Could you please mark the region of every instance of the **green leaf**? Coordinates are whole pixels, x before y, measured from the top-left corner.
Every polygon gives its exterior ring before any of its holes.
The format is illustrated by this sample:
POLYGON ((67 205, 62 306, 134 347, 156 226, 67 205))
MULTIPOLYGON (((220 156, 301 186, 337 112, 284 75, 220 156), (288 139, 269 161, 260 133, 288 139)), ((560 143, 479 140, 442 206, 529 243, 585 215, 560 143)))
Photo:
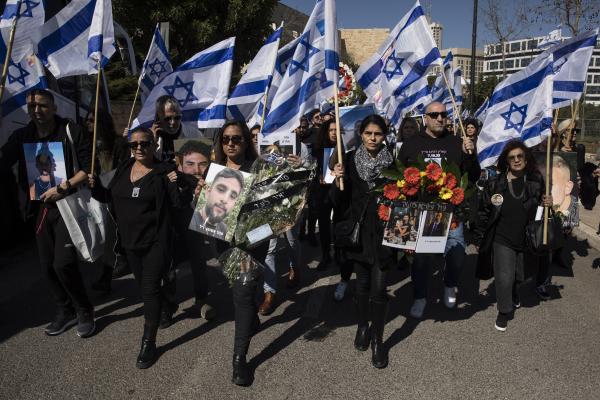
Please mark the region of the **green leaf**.
POLYGON ((424 170, 426 166, 426 163, 423 155, 421 154, 420 153, 417 157, 417 162, 416 166, 421 170, 424 170))
POLYGON ((389 168, 381 171, 381 175, 386 178, 393 180, 398 180, 403 178, 402 173, 397 170, 398 169, 393 168, 389 168))
POLYGON ((460 183, 460 187, 465 191, 468 186, 469 182, 468 178, 468 174, 466 173, 462 175, 460 183))

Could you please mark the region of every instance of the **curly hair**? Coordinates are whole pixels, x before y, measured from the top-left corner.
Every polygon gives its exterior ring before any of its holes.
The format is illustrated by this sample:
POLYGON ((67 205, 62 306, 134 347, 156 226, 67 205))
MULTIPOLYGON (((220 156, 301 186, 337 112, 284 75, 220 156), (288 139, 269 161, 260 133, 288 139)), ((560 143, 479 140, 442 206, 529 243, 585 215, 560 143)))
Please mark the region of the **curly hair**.
POLYGON ((517 149, 523 150, 525 157, 526 164, 525 168, 525 172, 529 175, 530 174, 538 173, 537 168, 536 161, 532 151, 524 143, 517 139, 514 139, 507 142, 504 147, 498 159, 498 169, 502 172, 506 172, 509 168, 508 159, 508 155, 510 151, 517 149))

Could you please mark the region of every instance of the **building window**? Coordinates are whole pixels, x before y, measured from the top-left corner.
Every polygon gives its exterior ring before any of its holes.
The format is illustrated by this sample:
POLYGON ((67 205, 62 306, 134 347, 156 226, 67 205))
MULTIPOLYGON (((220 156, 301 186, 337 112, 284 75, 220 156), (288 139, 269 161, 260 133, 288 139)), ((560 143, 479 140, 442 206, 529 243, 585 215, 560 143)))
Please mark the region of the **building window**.
POLYGON ((502 52, 502 48, 501 44, 497 44, 499 45, 496 45, 495 49, 495 53, 497 54, 501 54, 502 52))
POLYGON ((597 84, 600 83, 600 75, 594 75, 594 78, 593 83, 597 84))
POLYGON ((514 60, 506 60, 506 68, 509 69, 514 68, 514 60))
POLYGON ((587 83, 592 83, 593 77, 593 75, 588 75, 587 78, 587 83))
POLYGON ((498 64, 500 64, 496 61, 494 62, 490 62, 489 65, 489 70, 494 70, 498 69, 498 64))
POLYGON ((521 67, 523 68, 529 65, 531 61, 531 59, 521 59, 521 67))
POLYGON ((600 67, 600 57, 596 57, 598 58, 595 58, 595 65, 596 67, 600 67))
POLYGON ((510 47, 510 51, 513 52, 517 52, 521 50, 520 42, 515 42, 517 43, 511 43, 510 47))
POLYGON ((537 48, 537 44, 536 40, 529 40, 528 43, 528 49, 531 50, 535 49, 537 48))

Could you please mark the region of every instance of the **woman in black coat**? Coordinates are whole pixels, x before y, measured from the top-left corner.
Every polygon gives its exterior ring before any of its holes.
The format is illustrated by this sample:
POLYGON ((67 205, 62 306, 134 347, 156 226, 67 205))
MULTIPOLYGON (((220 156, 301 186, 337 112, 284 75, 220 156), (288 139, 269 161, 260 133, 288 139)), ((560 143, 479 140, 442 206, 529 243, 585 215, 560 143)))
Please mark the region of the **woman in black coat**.
POLYGON ((167 306, 160 283, 170 264, 172 256, 173 228, 171 221, 171 209, 175 207, 180 208, 181 204, 176 184, 170 182, 167 175, 175 166, 158 161, 154 156, 156 145, 152 132, 144 128, 137 128, 132 133, 128 143, 132 156, 118 167, 109 185, 106 189, 90 174, 89 183, 93 190, 93 196, 99 201, 111 204, 111 213, 115 218, 118 229, 120 247, 124 249, 127 260, 141 289, 144 306, 144 330, 140 352, 138 356, 136 366, 141 369, 149 368, 157 360, 156 337, 162 309, 167 306))
POLYGON ((518 140, 511 140, 505 146, 498 160, 499 175, 490 179, 483 190, 476 235, 476 243, 479 243, 479 255, 476 275, 481 278, 489 278, 493 270, 495 280, 498 314, 495 326, 498 331, 505 331, 515 308, 519 308, 518 284, 524 280, 524 253, 526 252, 525 229, 528 223, 534 220, 539 206, 552 206, 552 197, 543 195, 544 185, 543 178, 536 168, 535 161, 531 150, 518 140))
POLYGON ((388 304, 386 281, 387 272, 393 261, 391 249, 382 245, 383 233, 383 223, 377 216, 377 195, 372 191, 382 183, 381 171, 393 163, 393 158, 383 142, 387 134, 387 127, 383 118, 377 115, 370 115, 361 122, 360 129, 362 142, 357 150, 347 153, 343 164, 335 164, 334 175, 338 178, 343 178, 344 191, 339 190, 340 179, 336 179, 333 196, 335 205, 347 205, 346 214, 344 220, 353 223, 360 222, 359 247, 345 249, 346 258, 353 263, 357 278, 358 326, 354 344, 357 349, 363 351, 368 349, 370 340, 372 351, 372 363, 377 368, 386 368, 388 361, 387 354, 383 347, 382 340, 388 304))

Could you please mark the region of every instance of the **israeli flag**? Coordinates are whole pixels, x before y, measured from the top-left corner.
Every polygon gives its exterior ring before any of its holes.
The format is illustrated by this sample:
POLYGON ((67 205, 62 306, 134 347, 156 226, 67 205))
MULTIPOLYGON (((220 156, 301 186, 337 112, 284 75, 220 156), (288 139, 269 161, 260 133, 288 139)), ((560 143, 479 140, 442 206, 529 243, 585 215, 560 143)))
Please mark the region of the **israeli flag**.
POLYGON ((150 47, 140 73, 139 82, 138 82, 144 98, 148 96, 156 84, 173 71, 172 65, 170 60, 170 56, 167 50, 159 28, 159 24, 157 24, 154 33, 150 47))
POLYGON ((271 105, 271 109, 267 116, 262 132, 264 136, 277 132, 283 132, 288 133, 298 126, 300 117, 310 110, 317 107, 323 101, 332 97, 338 80, 338 40, 337 33, 335 0, 318 0, 311 14, 283 78, 271 105))
POLYGON ((442 64, 441 56, 437 48, 423 9, 418 0, 411 10, 401 19, 375 54, 368 59, 359 69, 356 73, 357 80, 367 95, 370 102, 374 102, 378 109, 393 121, 399 122, 405 113, 430 100, 427 82, 427 74, 433 66, 442 64))
POLYGON ((38 54, 43 63, 57 79, 66 76, 97 73, 97 62, 100 58, 103 67, 115 51, 112 9, 111 0, 73 0, 57 14, 45 23, 41 31, 41 38, 38 44, 38 54))
POLYGON ((169 95, 177 98, 182 110, 182 123, 200 128, 220 128, 226 120, 226 107, 233 60, 235 38, 233 37, 216 44, 207 49, 196 54, 170 74, 163 78, 153 89, 145 101, 139 114, 132 124, 132 129, 138 126, 150 127, 154 121, 156 100, 163 95, 169 95))
POLYGON ((445 74, 446 78, 448 81, 449 86, 453 86, 454 75, 452 72, 452 67, 453 55, 451 51, 449 51, 443 61, 442 66, 443 70, 437 77, 434 83, 431 88, 431 93, 432 101, 443 102, 449 97, 449 91, 442 74, 445 74))
POLYGON ((27 94, 31 89, 38 88, 47 89, 47 84, 40 61, 36 56, 31 54, 18 62, 11 61, 8 70, 5 91, 0 109, 1 114, 2 128, 0 131, 0 146, 3 145, 14 130, 23 127, 29 123, 30 119, 27 111, 26 98, 27 94))
POLYGON ((269 36, 262 47, 247 68, 245 73, 231 93, 227 105, 227 115, 228 119, 235 119, 241 121, 247 121, 257 112, 259 104, 263 99, 266 93, 271 79, 273 75, 274 65, 276 60, 282 28, 279 28, 269 36))
POLYGON ((554 63, 554 78, 553 109, 569 106, 572 100, 579 100, 584 91, 587 73, 594 48, 597 42, 598 36, 598 27, 594 30, 588 31, 548 49, 553 53, 554 63))
POLYGON ((476 118, 482 122, 484 121, 487 113, 487 109, 489 102, 489 98, 486 98, 480 107, 475 111, 474 116, 476 118))
POLYGON ((487 113, 482 129, 477 142, 478 160, 482 168, 495 164, 506 143, 513 139, 519 139, 529 147, 539 144, 545 137, 549 136, 552 123, 552 103, 553 69, 553 52, 545 51, 533 60, 529 66, 510 76, 496 86, 488 102, 487 113))
POLYGON ((560 43, 562 39, 562 32, 560 24, 556 29, 550 32, 547 36, 543 37, 542 41, 537 45, 537 49, 544 50, 555 45, 560 43))
POLYGON ((44 23, 45 15, 43 0, 7 0, 4 10, 0 18, 0 29, 1 33, 0 48, 0 63, 3 63, 6 58, 7 45, 9 41, 10 33, 13 21, 16 17, 18 19, 14 37, 13 46, 11 57, 15 62, 19 62, 25 57, 30 55, 29 49, 32 42, 32 38, 44 23))

